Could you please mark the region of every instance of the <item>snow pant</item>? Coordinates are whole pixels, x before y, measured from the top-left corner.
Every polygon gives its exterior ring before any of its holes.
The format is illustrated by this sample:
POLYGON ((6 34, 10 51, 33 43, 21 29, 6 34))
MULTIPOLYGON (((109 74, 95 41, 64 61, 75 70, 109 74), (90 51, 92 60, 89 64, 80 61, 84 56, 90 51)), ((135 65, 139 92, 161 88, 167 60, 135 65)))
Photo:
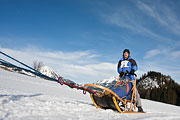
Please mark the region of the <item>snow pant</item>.
MULTIPOLYGON (((140 96, 139 92, 138 91, 136 87, 136 106, 138 107, 142 107, 140 96)), ((134 81, 132 81, 132 82, 134 86, 134 81)))

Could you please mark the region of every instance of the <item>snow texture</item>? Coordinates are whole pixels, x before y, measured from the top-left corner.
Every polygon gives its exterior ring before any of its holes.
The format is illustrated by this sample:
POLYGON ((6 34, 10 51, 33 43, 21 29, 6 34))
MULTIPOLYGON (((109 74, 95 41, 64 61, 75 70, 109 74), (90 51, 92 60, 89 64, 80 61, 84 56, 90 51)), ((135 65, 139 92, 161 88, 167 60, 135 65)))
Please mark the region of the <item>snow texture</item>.
POLYGON ((74 89, 70 89, 70 88, 66 86, 62 86, 55 82, 49 81, 39 78, 32 77, 17 73, 13 72, 6 71, 0 68, 0 120, 120 120, 118 119, 125 120, 180 120, 180 107, 172 105, 142 99, 143 107, 147 114, 121 114, 117 112, 111 110, 107 110, 97 109, 95 107, 90 99, 89 94, 83 95, 82 91, 74 89))
POLYGON ((118 78, 117 78, 114 76, 108 79, 100 80, 95 83, 96 84, 109 88, 116 84, 118 78))
POLYGON ((40 72, 45 75, 51 77, 55 79, 58 79, 59 75, 58 73, 51 68, 47 66, 44 66, 40 67, 39 73, 40 72))
POLYGON ((156 88, 154 87, 159 88, 159 86, 157 80, 155 79, 149 78, 151 77, 146 77, 141 83, 144 89, 145 87, 145 89, 152 88, 156 88))

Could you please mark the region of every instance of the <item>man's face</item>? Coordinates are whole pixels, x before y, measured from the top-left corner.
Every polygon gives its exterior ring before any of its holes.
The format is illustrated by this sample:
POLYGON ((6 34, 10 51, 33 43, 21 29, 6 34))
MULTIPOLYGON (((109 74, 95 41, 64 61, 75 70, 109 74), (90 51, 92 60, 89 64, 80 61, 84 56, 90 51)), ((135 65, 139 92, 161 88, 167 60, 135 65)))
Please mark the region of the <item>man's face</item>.
POLYGON ((124 58, 127 59, 129 55, 128 52, 125 52, 124 54, 124 58))

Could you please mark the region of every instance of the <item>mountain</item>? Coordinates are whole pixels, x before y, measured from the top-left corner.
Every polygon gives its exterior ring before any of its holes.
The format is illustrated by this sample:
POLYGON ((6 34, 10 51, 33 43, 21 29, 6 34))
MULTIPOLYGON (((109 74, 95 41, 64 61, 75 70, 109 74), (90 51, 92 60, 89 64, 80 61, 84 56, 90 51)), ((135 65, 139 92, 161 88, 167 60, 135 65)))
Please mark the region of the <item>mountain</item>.
POLYGON ((56 71, 51 68, 47 66, 43 66, 41 67, 37 70, 40 70, 38 71, 45 75, 52 78, 57 79, 58 79, 59 75, 56 71))
MULTIPOLYGON (((15 72, 22 74, 24 74, 30 76, 35 77, 35 74, 32 74, 37 72, 35 71, 34 71, 20 67, 7 62, 1 61, 0 59, 0 68, 2 68, 8 71, 15 72)), ((42 74, 55 79, 58 79, 59 75, 56 71, 51 68, 47 66, 40 66, 42 67, 38 68, 38 71, 42 73, 42 74)))
MULTIPOLYGON (((0 68, 1 68, 7 71, 20 73, 21 74, 27 75, 33 77, 39 76, 39 73, 38 72, 23 68, 12 64, 6 61, 4 61, 0 59, 0 68)), ((42 67, 38 68, 38 71, 43 75, 40 75, 41 78, 46 79, 48 80, 52 78, 57 80, 60 76, 56 71, 51 68, 47 66, 43 66, 45 65, 41 66, 42 67)), ((64 79, 63 77, 63 81, 67 83, 71 83, 69 84, 74 85, 81 87, 83 86, 80 84, 78 84, 71 80, 67 79, 64 79)))
POLYGON ((138 81, 138 83, 137 87, 139 88, 148 89, 159 88, 163 86, 166 86, 169 81, 172 81, 172 78, 169 76, 164 75, 159 72, 151 71, 146 74, 142 75, 138 81))
POLYGON ((180 106, 180 85, 177 83, 169 76, 164 75, 159 72, 152 71, 148 72, 148 73, 143 75, 138 81, 139 81, 137 85, 138 90, 142 98, 149 99, 149 100, 153 100, 166 103, 172 104, 180 106))
POLYGON ((75 89, 71 89, 64 85, 62 86, 57 83, 42 79, 38 77, 32 77, 14 72, 6 71, 0 68, 0 83, 1 81, 0 88, 0 120, 60 120, 58 119, 65 120, 69 119, 74 120, 89 120, 93 119, 97 120, 105 120, 103 119, 114 120, 121 119, 126 120, 130 120, 134 119, 139 120, 139 119, 144 120, 154 120, 152 119, 161 120, 165 119, 172 120, 180 120, 180 107, 176 106, 148 100, 142 99, 143 108, 148 113, 144 114, 121 114, 112 110, 106 109, 108 110, 97 109, 93 104, 88 93, 85 95, 79 90, 75 89))
POLYGON ((95 84, 103 86, 109 88, 115 84, 116 84, 116 79, 118 79, 114 76, 108 79, 100 80, 95 83, 95 84))

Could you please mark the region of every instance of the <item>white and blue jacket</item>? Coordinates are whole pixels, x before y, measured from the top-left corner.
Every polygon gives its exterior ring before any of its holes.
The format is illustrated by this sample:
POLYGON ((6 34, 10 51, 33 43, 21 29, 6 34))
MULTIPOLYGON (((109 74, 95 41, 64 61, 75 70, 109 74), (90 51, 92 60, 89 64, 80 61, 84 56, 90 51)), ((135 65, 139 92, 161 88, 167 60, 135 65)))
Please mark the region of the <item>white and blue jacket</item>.
MULTIPOLYGON (((130 57, 127 59, 121 58, 118 64, 117 70, 120 75, 120 72, 129 73, 133 70, 135 71, 133 72, 137 71, 138 68, 135 60, 130 57)), ((135 80, 135 76, 134 78, 135 75, 132 75, 128 74, 130 75, 125 75, 124 78, 120 78, 123 79, 135 80)))

